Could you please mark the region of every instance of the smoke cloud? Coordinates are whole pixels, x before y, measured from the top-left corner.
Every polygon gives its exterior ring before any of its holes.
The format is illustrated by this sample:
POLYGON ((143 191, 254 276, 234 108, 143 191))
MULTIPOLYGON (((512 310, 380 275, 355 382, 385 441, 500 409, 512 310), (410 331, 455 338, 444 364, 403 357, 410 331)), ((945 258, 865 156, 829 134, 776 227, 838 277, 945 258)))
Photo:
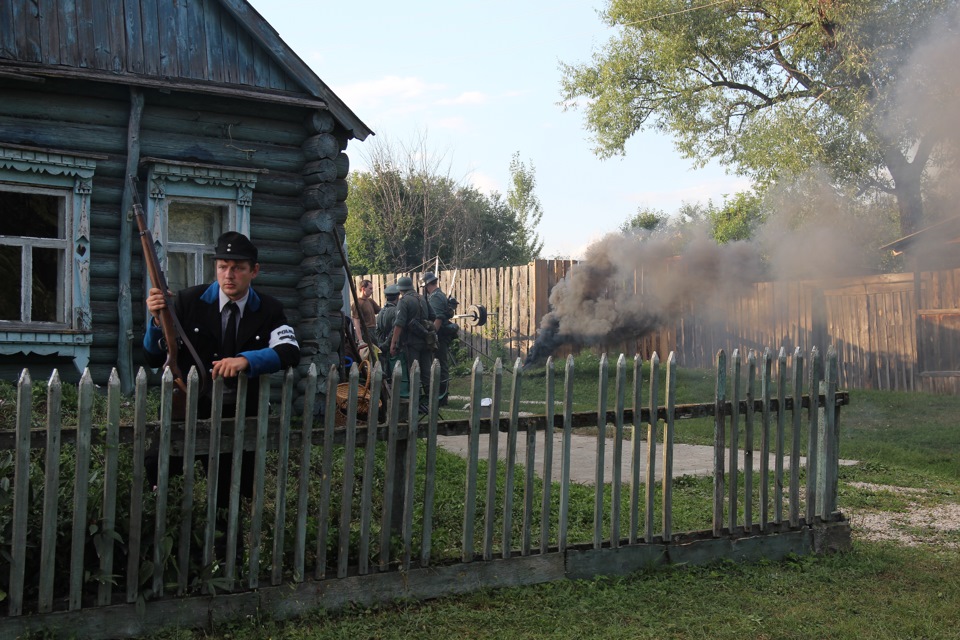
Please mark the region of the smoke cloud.
POLYGON ((696 238, 678 258, 669 242, 648 236, 611 234, 590 246, 582 262, 573 266, 565 278, 553 288, 549 300, 551 310, 542 320, 538 337, 527 358, 526 364, 542 361, 561 344, 590 345, 636 338, 646 335, 680 312, 683 302, 693 295, 709 309, 711 302, 741 290, 745 283, 760 276, 763 270, 761 257, 752 245, 740 242, 719 245, 704 237, 696 238))

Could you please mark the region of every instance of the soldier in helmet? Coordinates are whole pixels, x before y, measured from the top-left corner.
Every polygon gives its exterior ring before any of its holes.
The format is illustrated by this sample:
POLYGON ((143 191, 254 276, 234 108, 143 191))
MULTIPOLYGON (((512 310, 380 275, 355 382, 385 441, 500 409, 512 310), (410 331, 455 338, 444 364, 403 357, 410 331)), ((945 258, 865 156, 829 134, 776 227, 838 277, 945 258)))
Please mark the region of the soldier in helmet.
MULTIPOLYGON (((405 276, 396 281, 401 297, 398 303, 389 353, 393 358, 402 353, 405 358, 407 368, 415 361, 419 362, 420 368, 421 394, 427 394, 429 387, 430 367, 432 363, 432 351, 429 345, 431 341, 427 334, 430 315, 427 302, 414 288, 412 278, 405 276)), ((410 397, 411 402, 418 402, 417 398, 410 397)))
POLYGON ((376 322, 375 334, 378 346, 383 353, 389 355, 390 346, 397 310, 397 305, 400 293, 395 283, 385 287, 384 292, 386 300, 385 304, 377 315, 376 322))
POLYGON ((448 298, 440 288, 437 275, 432 272, 425 272, 420 281, 425 291, 425 296, 429 305, 438 339, 438 344, 436 356, 440 366, 439 404, 447 405, 447 399, 449 380, 448 358, 450 345, 456 332, 452 332, 447 328, 451 320, 449 309, 448 298))

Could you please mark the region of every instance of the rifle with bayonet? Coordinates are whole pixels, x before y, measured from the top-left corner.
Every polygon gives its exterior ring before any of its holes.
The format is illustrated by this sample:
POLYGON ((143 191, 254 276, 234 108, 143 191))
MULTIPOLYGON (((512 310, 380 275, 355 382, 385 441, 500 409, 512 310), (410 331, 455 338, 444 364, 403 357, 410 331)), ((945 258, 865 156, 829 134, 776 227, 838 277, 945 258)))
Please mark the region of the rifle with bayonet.
POLYGON ((178 364, 179 347, 182 342, 194 361, 198 371, 202 390, 206 389, 208 383, 202 361, 182 327, 174 311, 173 297, 169 289, 139 197, 137 178, 131 175, 129 180, 133 201, 133 212, 138 228, 144 260, 151 284, 162 292, 167 305, 158 312, 158 320, 167 352, 163 368, 169 368, 174 379, 174 418, 181 418, 185 415, 186 399, 186 379, 178 364))

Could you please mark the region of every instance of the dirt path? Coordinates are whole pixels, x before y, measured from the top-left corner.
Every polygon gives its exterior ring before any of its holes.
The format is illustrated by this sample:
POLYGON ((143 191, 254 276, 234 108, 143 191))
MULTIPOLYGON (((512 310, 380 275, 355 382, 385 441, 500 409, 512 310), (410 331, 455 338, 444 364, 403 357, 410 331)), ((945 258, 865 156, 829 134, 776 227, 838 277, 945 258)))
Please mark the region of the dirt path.
MULTIPOLYGON (((570 478, 574 483, 593 484, 597 478, 597 436, 572 435, 571 444, 571 463, 570 478)), ((711 475, 713 468, 713 446, 674 444, 673 476, 692 475, 711 475)), ((468 445, 467 436, 438 436, 438 444, 449 451, 466 458, 468 445)), ((614 440, 608 437, 604 442, 604 460, 603 481, 608 482, 613 478, 614 460, 614 440)), ((559 477, 562 452, 562 435, 555 435, 553 441, 552 476, 555 480, 559 477)), ((543 476, 544 453, 544 441, 542 436, 535 441, 534 465, 538 475, 543 476)), ((631 479, 631 452, 626 450, 622 454, 620 469, 622 481, 629 483, 631 479)), ((520 465, 526 462, 526 440, 524 434, 518 434, 516 460, 520 465)), ((498 439, 498 458, 504 461, 507 456, 507 438, 505 433, 500 433, 498 439)), ((489 438, 483 435, 480 439, 479 454, 480 459, 489 459, 489 438)), ((663 467, 663 449, 657 448, 655 460, 655 470, 657 477, 662 477, 663 467)), ((641 479, 646 477, 647 459, 646 442, 642 442, 640 465, 641 479)), ((760 470, 760 456, 758 451, 751 455, 753 470, 760 470)), ((738 468, 743 469, 745 457, 744 452, 740 450, 738 468)), ((770 473, 774 471, 775 457, 770 455, 770 473)), ((724 451, 724 465, 728 463, 729 450, 724 451)), ((841 464, 854 464, 855 461, 843 460, 841 464)), ((630 441, 624 441, 624 447, 631 447, 630 441)), ((789 460, 785 460, 784 468, 789 469, 789 460)), ((805 464, 805 458, 800 457, 800 465, 805 464)))

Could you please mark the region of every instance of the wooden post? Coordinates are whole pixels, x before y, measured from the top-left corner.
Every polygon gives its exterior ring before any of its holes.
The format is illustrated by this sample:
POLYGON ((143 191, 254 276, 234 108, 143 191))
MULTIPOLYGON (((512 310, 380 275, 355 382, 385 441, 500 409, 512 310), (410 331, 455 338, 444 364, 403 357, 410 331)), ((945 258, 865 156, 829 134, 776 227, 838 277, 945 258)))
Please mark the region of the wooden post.
MULTIPOLYGON (((17 387, 17 406, 16 439, 14 471, 12 531, 10 569, 10 602, 8 615, 19 616, 22 612, 26 554, 19 550, 26 549, 29 509, 30 441, 30 430, 32 415, 32 381, 28 370, 23 369, 17 387)), ((76 511, 75 509, 74 535, 77 535, 76 511)), ((78 475, 80 472, 79 458, 80 454, 78 441, 78 475)), ((73 603, 73 586, 71 582, 71 606, 73 603)), ((85 514, 81 521, 81 530, 85 524, 85 514)), ((74 542, 74 552, 77 546, 74 542)), ((76 565, 74 556, 74 569, 76 565)))
POLYGON ((561 458, 560 503, 558 543, 559 551, 564 552, 567 546, 570 470, 572 427, 573 388, 574 360, 572 355, 568 355, 565 367, 564 400, 564 421, 561 458))
POLYGON ((666 373, 666 387, 665 391, 666 417, 664 424, 663 449, 663 487, 662 522, 663 520, 662 537, 664 542, 669 542, 672 538, 672 491, 674 448, 674 417, 677 370, 675 353, 671 352, 668 357, 666 373))
POLYGON ((774 500, 775 504, 774 515, 774 523, 779 524, 783 521, 784 473, 783 465, 785 453, 785 423, 786 413, 785 409, 787 381, 786 352, 782 347, 778 353, 777 366, 777 400, 778 404, 776 434, 776 455, 774 475, 775 481, 774 500))
POLYGON ((604 498, 604 479, 606 428, 606 416, 608 376, 608 366, 607 353, 602 353, 599 368, 597 416, 597 427, 595 481, 594 521, 593 547, 598 550, 602 545, 602 529, 604 498))
POLYGON ((729 501, 728 522, 728 528, 731 534, 735 531, 737 525, 738 503, 739 436, 741 376, 741 360, 738 348, 733 350, 732 357, 733 394, 731 401, 731 417, 730 434, 728 450, 728 497, 729 501))
POLYGON ((799 487, 800 450, 801 436, 802 412, 802 388, 804 373, 804 358, 799 347, 796 347, 793 358, 793 399, 792 422, 792 440, 790 462, 790 486, 789 490, 790 502, 790 527, 799 527, 800 508, 799 487))
POLYGON ((654 508, 656 477, 656 462, 659 390, 659 373, 660 359, 658 354, 655 350, 651 355, 650 366, 649 419, 647 427, 647 462, 645 506, 644 541, 649 544, 653 542, 654 515, 654 508))
POLYGON ((126 599, 127 603, 134 603, 138 600, 140 583, 139 573, 141 549, 143 504, 145 469, 144 465, 148 391, 146 370, 140 366, 136 377, 135 390, 135 410, 133 430, 133 467, 130 506, 129 543, 127 565, 127 582, 126 599))
MULTIPOLYGON (((359 367, 351 367, 349 378, 348 405, 345 429, 345 441, 343 457, 343 481, 341 493, 341 507, 339 525, 337 578, 347 577, 349 557, 350 527, 352 519, 352 503, 356 441, 356 414, 359 380, 359 367)), ((392 504, 389 498, 392 488, 392 479, 388 472, 385 481, 384 520, 389 523, 389 510, 392 504)), ((385 567, 389 560, 389 543, 386 548, 381 550, 381 563, 385 567)), ((387 451, 387 470, 392 466, 391 457, 393 451, 387 451)), ((395 425, 390 425, 394 434, 390 438, 395 441, 395 425)), ((389 531, 386 535, 389 542, 389 531)))
MULTIPOLYGON (((52 611, 57 532, 58 493, 60 476, 61 420, 62 387, 58 371, 54 369, 48 382, 47 397, 47 431, 45 461, 43 516, 41 535, 41 560, 39 580, 38 613, 48 613, 52 611)), ((130 536, 130 551, 134 551, 134 531, 131 525, 130 536)), ((136 544, 140 544, 138 528, 136 544)), ((141 484, 142 482, 142 454, 141 456, 141 484)), ((136 478, 136 458, 134 458, 135 467, 134 472, 136 478)), ((15 478, 15 487, 19 485, 15 478)), ((139 495, 139 487, 135 494, 139 495)))
POLYGON ((757 367, 756 352, 751 349, 748 353, 748 371, 746 385, 746 405, 744 448, 744 527, 749 533, 753 523, 753 461, 754 441, 755 387, 757 367))
POLYGON ((632 397, 633 419, 631 465, 630 529, 628 541, 631 545, 637 543, 640 524, 639 507, 641 492, 641 469, 640 465, 642 453, 642 440, 641 436, 642 426, 641 414, 642 408, 642 359, 639 353, 634 355, 632 397))
POLYGON ((303 581, 305 576, 306 536, 306 530, 308 510, 309 486, 313 478, 311 471, 312 434, 318 374, 316 364, 311 362, 305 382, 303 414, 301 430, 300 455, 297 503, 297 515, 294 538, 293 567, 293 581, 298 583, 303 581))
MULTIPOLYGON (((488 450, 488 468, 486 492, 486 507, 484 525, 483 556, 484 560, 492 560, 494 542, 496 511, 497 477, 499 437, 500 409, 502 396, 503 368, 501 359, 497 358, 494 365, 493 374, 492 404, 490 408, 488 450)), ((480 401, 479 396, 476 401, 480 401)))
POLYGON ((504 492, 501 556, 506 559, 510 557, 512 549, 512 525, 514 484, 516 461, 517 437, 520 401, 521 369, 518 357, 512 376, 509 427, 507 438, 506 465, 504 492))
POLYGON ((726 355, 722 349, 717 353, 716 362, 715 414, 714 436, 713 507, 713 537, 721 537, 723 528, 724 494, 725 481, 724 474, 725 416, 727 375, 726 368, 726 355))
POLYGON ((439 402, 439 385, 434 383, 435 376, 431 376, 431 396, 430 403, 431 409, 428 421, 428 430, 427 434, 422 527, 421 550, 420 564, 423 568, 430 565, 432 531, 433 521, 433 507, 436 485, 437 431, 438 417, 439 413, 436 409, 439 402))
MULTIPOLYGON (((119 219, 119 242, 118 285, 119 289, 118 312, 118 366, 121 388, 124 394, 129 394, 133 389, 133 365, 132 346, 133 338, 131 267, 132 257, 132 223, 127 214, 132 209, 133 197, 130 180, 124 178, 119 219)), ((141 123, 144 104, 144 96, 141 90, 130 86, 130 111, 127 128, 127 150, 124 176, 137 175, 140 156, 141 123)))
POLYGON ((610 544, 612 548, 618 548, 620 544, 620 500, 622 485, 622 468, 624 425, 624 413, 626 377, 626 360, 622 352, 617 360, 615 386, 615 425, 614 446, 612 470, 612 487, 610 544))
POLYGON ((546 425, 544 431, 544 448, 543 487, 541 507, 541 538, 540 549, 541 553, 547 553, 549 546, 550 522, 554 435, 555 399, 555 383, 553 359, 552 355, 547 358, 545 366, 545 411, 546 425))
MULTIPOLYGON (((321 466, 321 480, 317 532, 315 579, 320 580, 326 578, 328 535, 330 520, 331 485, 334 432, 336 416, 336 394, 338 377, 336 364, 331 364, 326 375, 326 404, 324 416, 323 447, 321 466)), ((392 394, 390 401, 390 420, 393 421, 399 410, 399 394, 392 394)), ((393 381, 398 383, 402 373, 398 364, 393 373, 393 381)))
POLYGON ((769 521, 769 473, 771 410, 772 360, 770 350, 766 348, 763 353, 761 383, 762 411, 760 477, 760 521, 761 531, 767 530, 769 521))
POLYGON ((819 416, 818 403, 820 384, 822 376, 821 367, 821 359, 819 351, 814 347, 811 353, 809 392, 810 403, 808 412, 809 424, 807 447, 806 486, 806 508, 805 519, 808 526, 812 524, 817 511, 817 483, 819 458, 819 416))
POLYGON ((472 367, 470 402, 471 409, 469 433, 468 456, 465 484, 464 515, 464 524, 462 534, 462 562, 471 562, 474 558, 474 530, 476 503, 479 438, 481 426, 481 410, 480 401, 482 394, 482 383, 483 367, 480 359, 476 358, 472 367))
POLYGON ((370 388, 368 416, 365 447, 364 452, 364 465, 360 504, 360 536, 358 558, 358 575, 365 575, 369 573, 371 524, 372 520, 372 502, 373 486, 375 482, 375 468, 377 437, 377 414, 375 398, 379 398, 379 393, 382 377, 381 361, 377 360, 373 367, 373 378, 370 388))

